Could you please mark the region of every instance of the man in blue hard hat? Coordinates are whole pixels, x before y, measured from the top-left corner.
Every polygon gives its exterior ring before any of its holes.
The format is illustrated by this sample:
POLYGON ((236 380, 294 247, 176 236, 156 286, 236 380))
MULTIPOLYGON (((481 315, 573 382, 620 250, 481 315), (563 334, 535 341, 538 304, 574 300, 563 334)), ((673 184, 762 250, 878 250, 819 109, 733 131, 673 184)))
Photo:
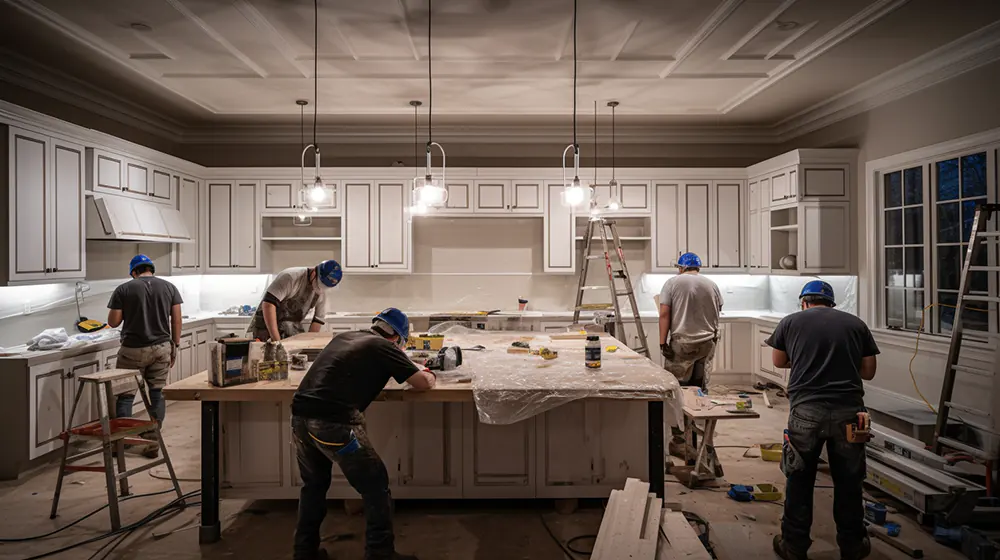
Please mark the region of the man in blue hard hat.
MULTIPOLYGON (((116 368, 140 370, 147 385, 151 408, 150 416, 162 425, 166 408, 162 392, 175 361, 178 345, 180 341, 182 320, 181 305, 183 301, 176 287, 169 282, 154 276, 155 266, 151 259, 142 253, 131 259, 129 269, 131 280, 120 285, 115 289, 108 303, 109 312, 107 322, 112 328, 122 325, 121 336, 121 346, 118 353, 116 368)), ((135 394, 128 392, 118 395, 116 405, 116 417, 131 417, 135 394)), ((159 447, 151 444, 141 452, 148 457, 158 457, 159 447)), ((147 439, 151 439, 153 434, 142 434, 147 439)))
POLYGON ((677 377, 681 384, 707 388, 718 337, 719 319, 723 303, 723 299, 717 285, 711 280, 699 274, 703 263, 697 254, 688 252, 681 255, 677 262, 678 274, 665 282, 659 296, 659 341, 665 368, 677 377))
POLYGON ((395 551, 392 518, 392 504, 387 471, 366 434, 364 412, 391 379, 400 384, 406 383, 415 391, 427 391, 435 386, 437 376, 410 360, 403 350, 409 333, 408 317, 397 308, 387 308, 374 317, 370 330, 340 333, 321 351, 299 385, 292 402, 292 425, 299 469, 302 481, 293 556, 295 560, 327 559, 326 552, 320 548, 320 527, 326 513, 326 496, 330 486, 332 465, 336 463, 350 484, 362 497, 366 520, 365 560, 416 560, 415 556, 401 555, 395 551))
POLYGON ((268 287, 252 319, 247 331, 252 337, 263 341, 270 340, 277 341, 305 331, 302 324, 311 311, 312 315, 309 331, 318 333, 325 321, 326 309, 325 289, 337 286, 342 278, 342 269, 338 262, 331 259, 312 267, 292 267, 278 273, 268 287))
POLYGON ((813 280, 805 284, 800 295, 801 311, 784 317, 766 343, 772 347, 772 361, 777 368, 791 368, 787 390, 791 406, 783 451, 782 470, 786 476, 786 495, 781 531, 774 539, 774 551, 785 560, 805 559, 810 545, 814 484, 821 451, 825 444, 834 485, 833 515, 837 528, 837 539, 842 560, 859 560, 870 555, 871 547, 864 523, 862 486, 866 476, 865 443, 848 441, 847 426, 866 420, 863 381, 873 379, 876 372, 878 348, 870 331, 863 321, 854 315, 837 310, 833 288, 822 280, 813 280))

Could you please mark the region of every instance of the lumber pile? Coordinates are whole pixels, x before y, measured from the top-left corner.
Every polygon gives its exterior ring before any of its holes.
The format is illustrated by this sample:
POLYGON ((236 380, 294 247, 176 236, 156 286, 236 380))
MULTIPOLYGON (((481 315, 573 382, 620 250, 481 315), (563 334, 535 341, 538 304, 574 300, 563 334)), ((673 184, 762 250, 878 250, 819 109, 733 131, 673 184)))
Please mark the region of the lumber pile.
POLYGON ((707 560, 711 558, 682 513, 662 508, 662 501, 649 491, 649 484, 630 477, 626 482, 624 490, 612 490, 591 558, 595 560, 707 560))

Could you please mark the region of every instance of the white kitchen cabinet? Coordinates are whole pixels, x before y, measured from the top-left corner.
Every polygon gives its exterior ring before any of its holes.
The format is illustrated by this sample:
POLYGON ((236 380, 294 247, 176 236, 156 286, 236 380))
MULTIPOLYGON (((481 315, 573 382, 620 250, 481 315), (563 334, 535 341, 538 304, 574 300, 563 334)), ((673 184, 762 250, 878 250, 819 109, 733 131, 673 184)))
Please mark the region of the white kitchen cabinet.
POLYGON ((202 199, 200 183, 194 179, 186 177, 174 176, 173 180, 177 188, 178 208, 188 232, 194 243, 184 243, 174 245, 174 253, 173 274, 182 273, 197 273, 202 271, 203 258, 202 251, 205 241, 202 229, 202 199))
POLYGON ((90 190, 96 192, 115 193, 119 194, 125 190, 125 174, 126 162, 123 156, 95 148, 87 148, 87 164, 88 178, 90 190))
POLYGON ((398 440, 400 458, 399 462, 398 487, 393 493, 396 498, 461 498, 463 490, 461 480, 462 456, 462 403, 424 403, 414 402, 410 403, 395 403, 391 405, 402 409, 401 423, 398 428, 403 431, 398 440))
POLYGON ((215 272, 221 272, 227 269, 243 273, 257 270, 259 259, 259 219, 257 193, 258 183, 250 181, 222 181, 208 183, 208 268, 215 272))
POLYGON ((356 182, 344 181, 343 266, 345 270, 364 273, 390 273, 409 272, 411 265, 411 252, 410 241, 412 229, 408 207, 411 189, 406 182, 398 181, 356 182))
POLYGON ((445 186, 448 193, 445 208, 437 210, 436 213, 445 214, 468 214, 474 212, 474 186, 472 181, 448 181, 445 186))
POLYGON ((163 170, 154 168, 152 171, 149 194, 154 198, 160 200, 170 200, 172 195, 173 177, 171 173, 163 170))
MULTIPOLYGON (((93 384, 87 384, 84 389, 74 415, 73 410, 76 394, 81 384, 78 378, 82 375, 97 373, 103 369, 102 357, 100 353, 85 354, 66 360, 63 391, 64 407, 64 417, 66 421, 66 429, 82 425, 99 419, 98 403, 95 399, 93 384)), ((109 410, 113 410, 115 404, 112 400, 109 404, 109 410)))
POLYGON ((758 327, 755 330, 754 345, 754 350, 757 357, 757 364, 755 368, 754 374, 765 381, 776 384, 782 387, 787 387, 788 375, 788 369, 784 368, 778 368, 773 365, 772 354, 772 348, 765 343, 767 339, 774 331, 770 328, 758 327))
POLYGON ((727 182, 717 181, 712 184, 709 198, 710 220, 708 266, 713 269, 730 270, 741 270, 745 265, 742 255, 744 216, 742 201, 743 188, 741 182, 727 182))
POLYGON ((847 274, 851 272, 850 249, 850 234, 851 230, 849 202, 800 202, 799 207, 799 240, 798 267, 801 272, 809 274, 847 274))
POLYGON ((125 160, 125 182, 124 186, 125 190, 131 193, 141 195, 148 195, 150 188, 150 169, 148 165, 139 161, 129 160, 125 160))
MULTIPOLYGON (((619 206, 619 211, 606 211, 602 214, 609 216, 645 216, 651 212, 652 204, 651 183, 647 181, 622 181, 613 186, 608 183, 603 183, 593 186, 595 202, 598 208, 605 208, 611 199, 617 199, 619 206)), ((589 213, 589 205, 583 205, 573 210, 576 214, 583 215, 589 213)))
POLYGON ((177 348, 177 353, 174 365, 168 376, 169 383, 174 383, 193 375, 195 366, 194 355, 194 338, 193 333, 182 333, 179 344, 177 348))
POLYGON ((82 279, 86 276, 83 214, 84 148, 75 144, 10 126, 8 131, 9 161, 8 178, 9 204, 7 213, 2 217, 7 223, 9 263, 0 279, 5 284, 14 283, 82 279))
POLYGON ((288 402, 278 401, 264 402, 223 402, 221 413, 224 435, 222 447, 223 459, 222 480, 234 486, 262 488, 283 486, 288 475, 290 455, 280 450, 294 449, 290 442, 291 432, 289 424, 288 402))
POLYGON ((574 274, 576 270, 575 224, 571 208, 562 204, 561 199, 561 194, 564 187, 562 183, 547 183, 545 187, 546 199, 545 204, 546 208, 543 227, 543 272, 574 274))
POLYGON ((464 416, 463 429, 463 498, 532 498, 535 494, 535 418, 530 418, 513 424, 503 425, 482 424, 479 420, 474 403, 463 403, 464 416))
POLYGON ((264 206, 265 210, 276 209, 292 209, 295 205, 293 198, 293 185, 291 181, 264 181, 263 186, 265 194, 265 202, 264 206))
POLYGON ((193 374, 201 373, 208 370, 210 362, 210 351, 212 336, 212 326, 206 326, 195 329, 193 342, 195 349, 194 351, 193 374))
POLYGON ((676 261, 681 252, 681 208, 683 201, 681 197, 682 186, 678 183, 672 182, 654 183, 653 192, 655 213, 652 226, 653 236, 652 242, 653 262, 652 270, 657 271, 674 271, 676 261))
POLYGON ((29 400, 30 404, 29 425, 29 458, 34 459, 59 447, 59 437, 64 427, 64 390, 66 369, 62 363, 58 360, 30 368, 29 375, 29 400))
POLYGON ((709 245, 710 216, 709 195, 711 188, 711 182, 686 183, 683 186, 682 195, 684 203, 682 213, 679 217, 682 224, 682 232, 680 252, 693 252, 702 258, 703 263, 706 267, 710 266, 709 245))
POLYGON ((508 180, 477 180, 473 182, 474 204, 474 212, 478 214, 509 214, 542 215, 544 211, 544 184, 538 181, 508 180))

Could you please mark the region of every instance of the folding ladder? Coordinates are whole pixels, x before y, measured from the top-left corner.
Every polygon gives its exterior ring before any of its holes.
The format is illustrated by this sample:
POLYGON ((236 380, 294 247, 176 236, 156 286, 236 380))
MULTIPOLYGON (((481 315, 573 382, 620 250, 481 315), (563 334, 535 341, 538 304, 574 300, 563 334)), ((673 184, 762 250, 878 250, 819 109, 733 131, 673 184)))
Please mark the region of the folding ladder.
POLYGON ((998 373, 1000 369, 1000 333, 971 330, 963 328, 963 309, 967 303, 979 304, 987 308, 991 305, 1000 305, 1000 297, 970 294, 971 272, 1000 273, 1000 261, 988 266, 973 265, 984 246, 989 246, 995 260, 1000 243, 1000 204, 981 204, 976 207, 969 243, 960 277, 960 289, 955 310, 950 343, 934 434, 933 451, 939 455, 945 447, 964 452, 984 461, 996 460, 997 456, 998 420, 992 412, 982 410, 952 401, 957 373, 973 375, 990 379, 993 395, 997 395, 1000 388, 998 373), (953 418, 961 423, 981 431, 986 441, 993 440, 988 448, 976 447, 946 436, 946 429, 953 412, 989 419, 986 425, 969 421, 966 416, 953 418), (994 354, 992 364, 985 369, 958 363, 964 337, 986 339, 994 354))
POLYGON ((581 271, 573 318, 574 323, 579 322, 581 311, 608 309, 613 310, 614 316, 615 335, 622 341, 625 335, 619 298, 627 297, 640 345, 631 349, 650 358, 649 350, 635 297, 634 290, 627 266, 619 235, 614 220, 594 216, 589 222, 586 230, 584 259, 581 271), (607 285, 586 285, 590 261, 604 258, 607 275, 607 285), (609 290, 611 302, 604 304, 583 304, 584 293, 589 290, 609 290), (603 253, 594 254, 593 242, 596 233, 599 229, 603 253), (623 287, 619 290, 616 280, 623 280, 623 287), (616 259, 621 268, 616 268, 612 262, 616 259), (609 248, 609 238, 613 246, 609 248))

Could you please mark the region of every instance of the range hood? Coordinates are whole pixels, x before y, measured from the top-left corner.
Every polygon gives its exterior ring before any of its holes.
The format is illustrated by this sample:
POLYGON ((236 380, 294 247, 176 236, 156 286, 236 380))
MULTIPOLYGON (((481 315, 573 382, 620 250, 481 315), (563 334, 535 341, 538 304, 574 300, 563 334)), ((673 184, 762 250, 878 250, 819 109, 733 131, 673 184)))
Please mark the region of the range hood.
POLYGON ((95 195, 86 197, 86 239, 91 240, 104 240, 170 243, 194 243, 179 210, 164 205, 121 197, 95 195))

